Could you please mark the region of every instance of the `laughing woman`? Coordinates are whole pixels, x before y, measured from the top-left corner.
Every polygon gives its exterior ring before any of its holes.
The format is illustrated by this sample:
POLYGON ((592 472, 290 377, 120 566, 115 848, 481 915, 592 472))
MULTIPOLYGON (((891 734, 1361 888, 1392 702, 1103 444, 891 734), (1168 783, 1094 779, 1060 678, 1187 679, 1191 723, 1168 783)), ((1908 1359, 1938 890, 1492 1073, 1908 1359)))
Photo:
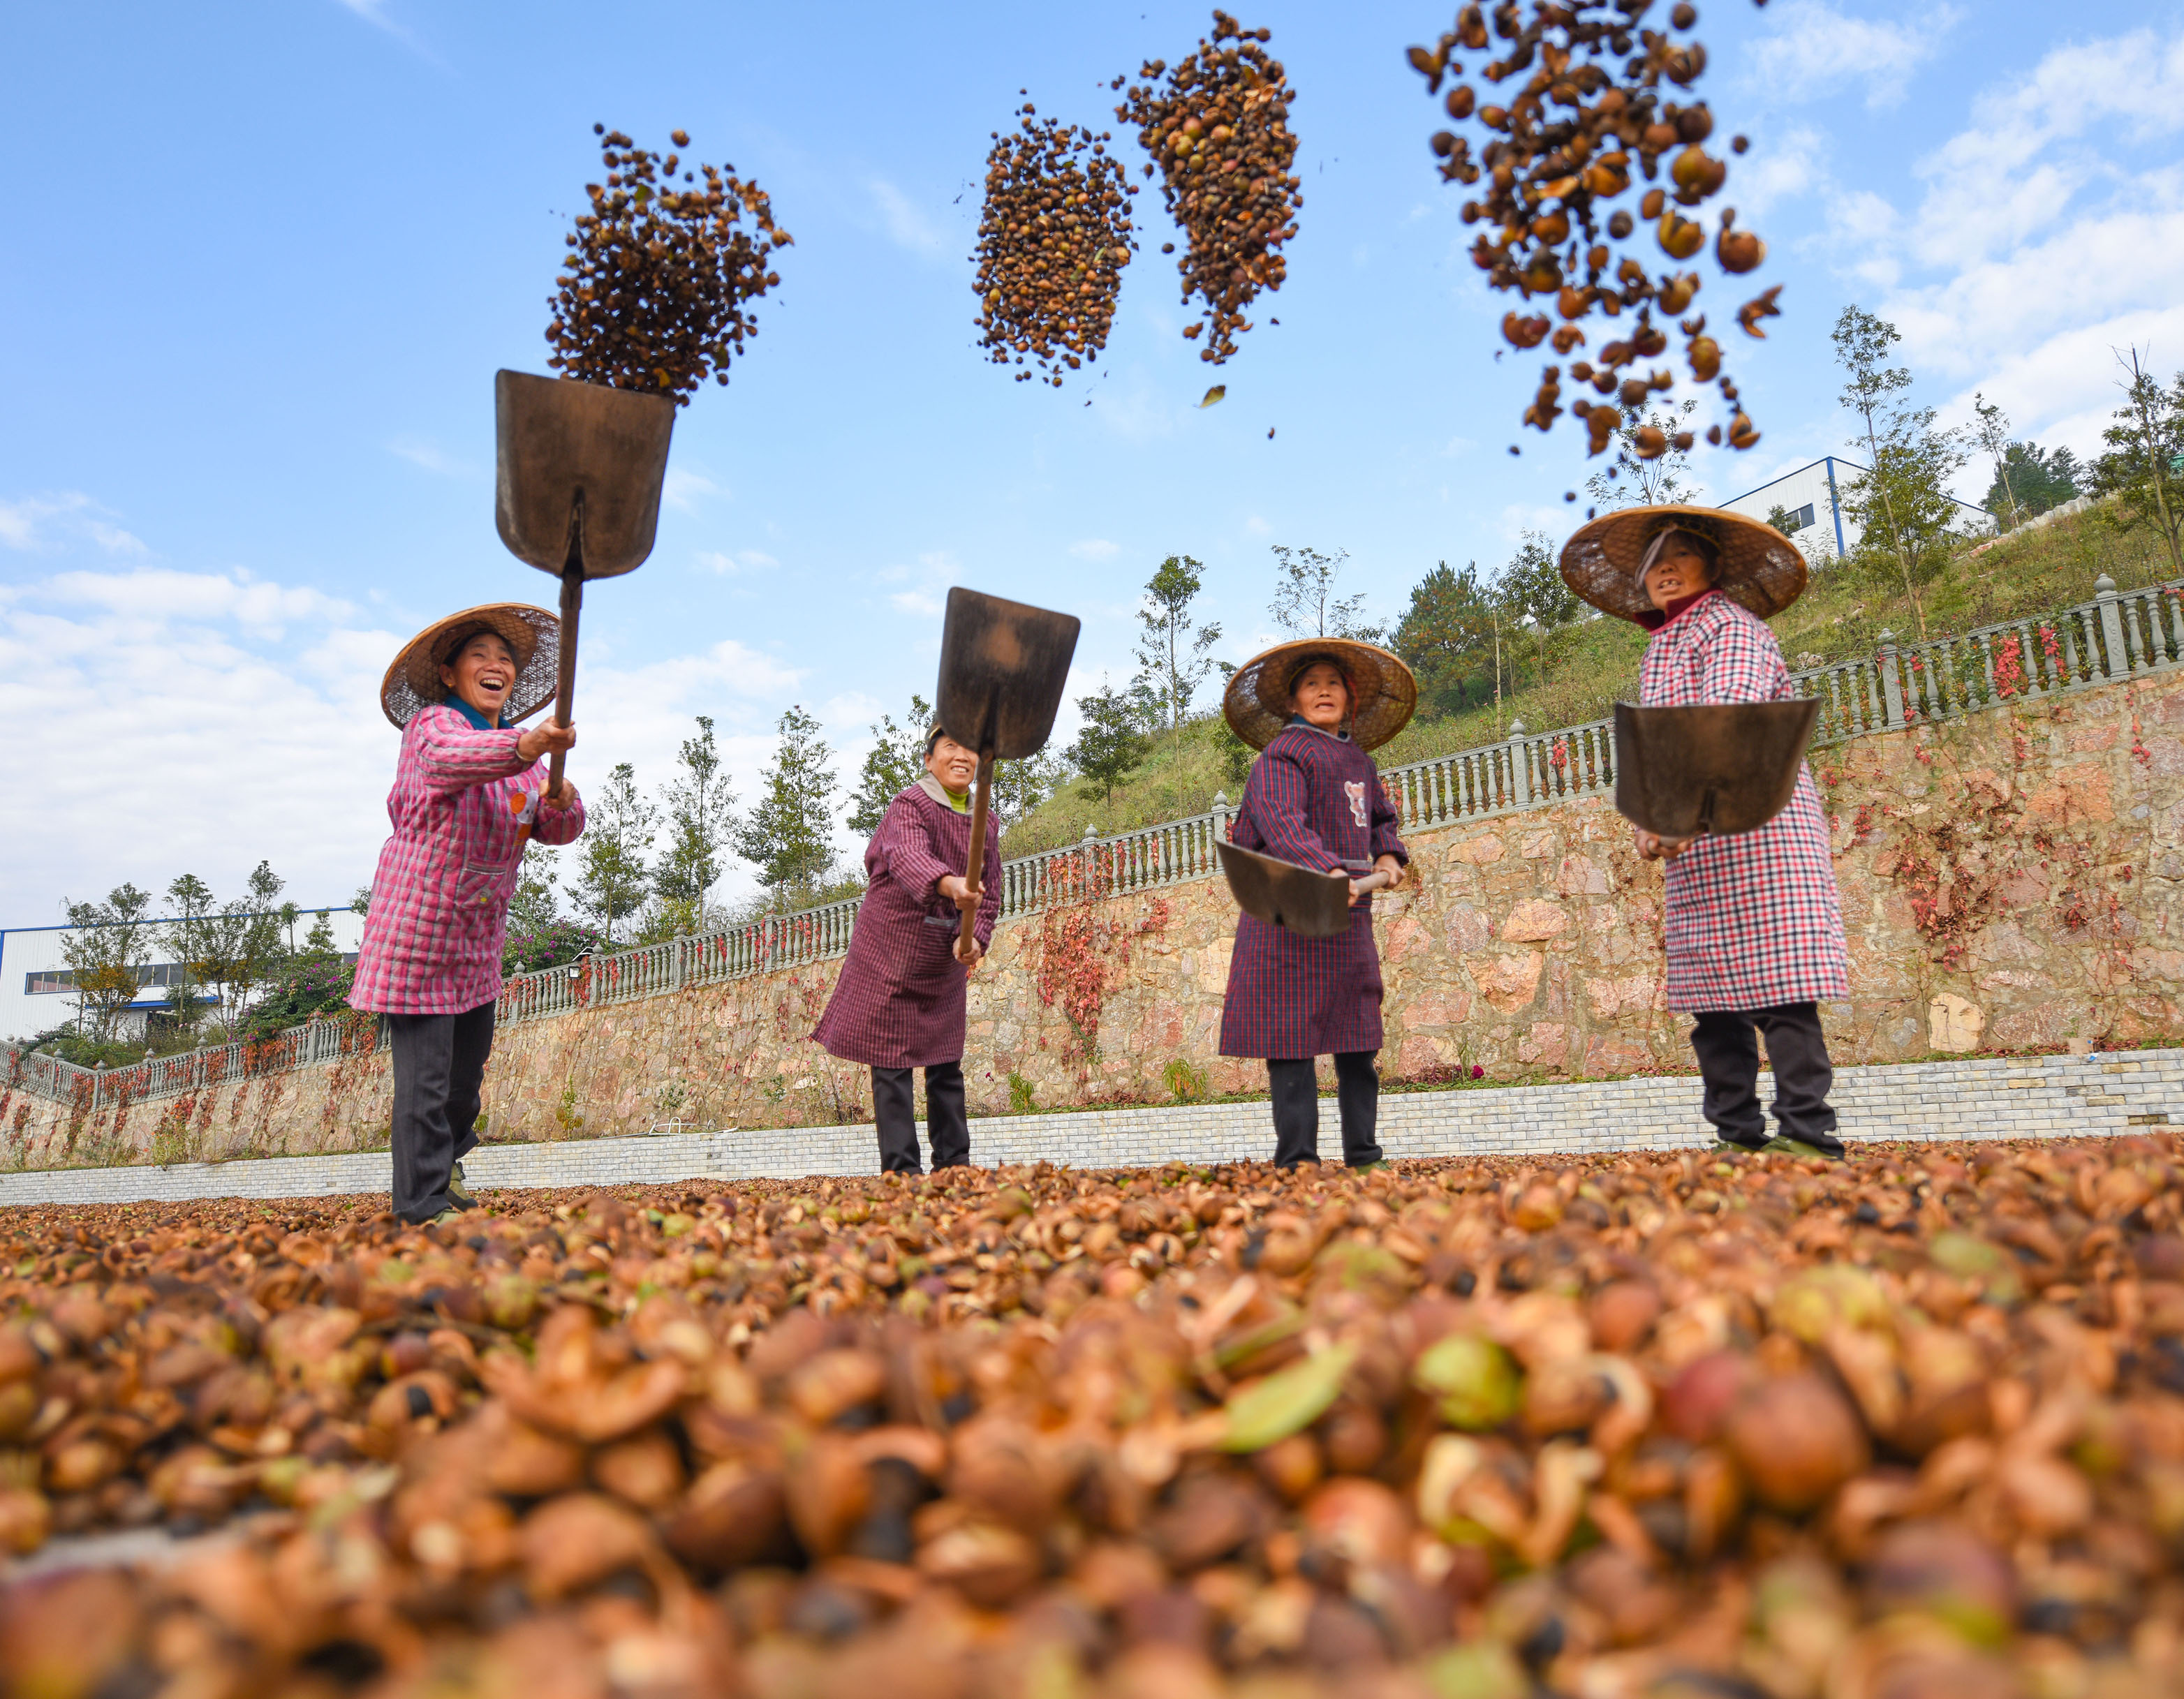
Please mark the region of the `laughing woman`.
POLYGON ((543 758, 574 747, 575 729, 552 721, 521 732, 513 725, 546 705, 554 689, 559 621, 543 609, 499 604, 454 615, 419 633, 393 661, 382 684, 382 710, 404 734, 398 770, 387 805, 393 831, 377 862, 350 1005, 383 1014, 391 1031, 393 1067, 393 1152, 394 1213, 413 1224, 438 1221, 473 1203, 462 1182, 462 1157, 474 1146, 482 1073, 492 1044, 507 910, 518 881, 525 836, 552 846, 568 844, 582 832, 584 812, 573 785, 548 794, 543 758))

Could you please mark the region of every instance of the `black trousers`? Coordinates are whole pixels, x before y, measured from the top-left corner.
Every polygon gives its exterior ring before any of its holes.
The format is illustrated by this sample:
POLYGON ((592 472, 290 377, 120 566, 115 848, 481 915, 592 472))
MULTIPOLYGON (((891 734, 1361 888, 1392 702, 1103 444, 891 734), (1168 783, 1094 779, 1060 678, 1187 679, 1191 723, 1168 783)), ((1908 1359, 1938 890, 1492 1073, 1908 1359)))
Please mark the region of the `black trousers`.
POLYGON ((482 1074, 492 1048, 496 1004, 490 1002, 459 1015, 387 1015, 393 1065, 393 1211, 399 1219, 415 1223, 427 1221, 456 1203, 447 1190, 454 1164, 474 1149, 482 1074))
MULTIPOLYGON (((1319 1102, 1313 1057, 1297 1060, 1270 1060, 1268 1063, 1276 1141, 1275 1163, 1285 1167, 1318 1160, 1319 1102)), ((1336 1053, 1334 1059, 1340 1126, 1345 1162, 1355 1167, 1383 1160, 1376 1138, 1379 1083, 1374 1052, 1336 1053)))
POLYGON ((1758 1094, 1758 1056, 1755 1033, 1763 1033, 1775 1079, 1774 1115, 1780 1134, 1825 1148, 1841 1149, 1835 1135, 1838 1119, 1826 1100, 1832 1083, 1832 1071, 1815 1003, 1808 1001, 1747 1011, 1701 1012, 1691 1036, 1704 1083, 1702 1113, 1724 1139, 1755 1147, 1767 1140, 1765 1118, 1758 1094))
MULTIPOLYGON (((922 1173, 914 1110, 913 1068, 872 1068, 874 1106, 883 1173, 922 1173)), ((928 1134, 934 1170, 969 1163, 970 1139, 965 1102, 965 1089, 960 1060, 925 1067, 928 1134)))

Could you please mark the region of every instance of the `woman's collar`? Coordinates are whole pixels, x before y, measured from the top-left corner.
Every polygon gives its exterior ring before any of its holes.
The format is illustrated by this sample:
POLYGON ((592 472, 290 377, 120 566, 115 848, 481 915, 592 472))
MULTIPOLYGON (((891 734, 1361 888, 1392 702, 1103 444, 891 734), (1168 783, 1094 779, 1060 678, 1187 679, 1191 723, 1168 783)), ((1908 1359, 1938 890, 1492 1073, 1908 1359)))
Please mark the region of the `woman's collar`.
POLYGON ((1710 586, 1693 595, 1672 600, 1665 609, 1650 610, 1639 616, 1637 622, 1648 631, 1656 632, 1661 630, 1709 596, 1718 593, 1718 588, 1710 586))
POLYGON ((443 699, 443 705, 451 708, 466 718, 474 727, 481 731, 500 729, 497 719, 489 719, 458 694, 451 694, 443 699))
POLYGON ((967 814, 970 811, 970 801, 967 791, 960 798, 951 794, 929 771, 918 777, 916 787, 934 799, 960 814, 967 814))
POLYGON ((1301 714, 1293 714, 1288 723, 1290 727, 1308 730, 1336 741, 1349 743, 1353 741, 1348 729, 1329 732, 1312 723, 1301 714))

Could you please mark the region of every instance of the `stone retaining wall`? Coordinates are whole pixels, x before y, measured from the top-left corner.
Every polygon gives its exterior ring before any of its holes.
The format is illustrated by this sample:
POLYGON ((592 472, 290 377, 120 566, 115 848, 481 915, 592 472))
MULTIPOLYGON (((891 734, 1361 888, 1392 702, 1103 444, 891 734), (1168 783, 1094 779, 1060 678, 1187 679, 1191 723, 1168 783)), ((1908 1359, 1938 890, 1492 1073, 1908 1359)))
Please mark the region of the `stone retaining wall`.
MULTIPOLYGON (((2184 1123, 2184 1049, 2095 1057, 1995 1058, 1842 1069, 1834 1094, 1847 1139, 1869 1141, 2114 1136, 2146 1127, 2184 1123)), ((1380 1139, 1392 1157, 1537 1155, 1695 1147, 1713 1142, 1697 1109, 1697 1080, 1686 1077, 1392 1095, 1383 1098, 1380 1139)), ((877 1138, 869 1124, 701 1133, 487 1146, 465 1164, 474 1187, 567 1187, 877 1172, 877 1138)), ((1273 1145, 1267 1105, 1252 1102, 979 1118, 972 1123, 973 1160, 986 1166, 1045 1161, 1086 1169, 1267 1158, 1273 1145)), ((384 1151, 224 1163, 69 1170, 0 1175, 0 1205, 385 1193, 390 1161, 384 1151)), ((1334 1103, 1323 1104, 1323 1152, 1340 1152, 1334 1103)))
MULTIPOLYGON (((2184 1037, 2184 679, 2175 671, 1838 744, 1814 759, 1830 822, 1852 955, 1852 1000, 1823 1012, 1838 1065, 1880 1064, 1939 1053, 2131 1047, 2184 1037)), ((1387 981, 1385 1072, 1400 1079, 1554 1080, 1681 1072, 1691 1065, 1683 1020, 1661 1005, 1660 871, 1635 856, 1629 828, 1596 798, 1519 811, 1413 837, 1414 882, 1375 904, 1387 981)), ((1264 1089, 1261 1066, 1214 1055, 1234 914, 1224 889, 1210 881, 1052 910, 1004 925, 972 987, 966 1070, 973 1112, 997 1117, 1011 1108, 1011 1078, 1040 1109, 1149 1102, 1264 1089)), ((807 1041, 839 966, 832 961, 526 1023, 503 1032, 487 1081, 488 1137, 516 1143, 642 1134, 660 1123, 748 1128, 861 1124, 869 1111, 865 1071, 829 1059, 807 1041)), ((349 1151, 384 1141, 388 1090, 384 1054, 226 1086, 193 1098, 86 1111, 0 1089, 0 1135, 23 1167, 163 1152, 213 1156, 349 1151)))

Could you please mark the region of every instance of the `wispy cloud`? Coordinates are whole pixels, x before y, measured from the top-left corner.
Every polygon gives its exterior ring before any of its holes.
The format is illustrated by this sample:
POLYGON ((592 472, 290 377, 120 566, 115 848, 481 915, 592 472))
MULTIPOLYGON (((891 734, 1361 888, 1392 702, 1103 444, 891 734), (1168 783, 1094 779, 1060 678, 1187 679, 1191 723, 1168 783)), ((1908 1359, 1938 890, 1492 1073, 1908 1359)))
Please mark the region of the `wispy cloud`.
POLYGON ((1905 96, 1912 74, 1938 51, 1943 39, 1965 15, 1958 5, 1933 5, 1912 21, 1875 21, 1847 14, 1826 0, 1783 0, 1769 15, 1775 27, 1752 44, 1750 80, 1782 104, 1830 97, 1847 87, 1863 89, 1867 107, 1876 109, 1899 103, 1905 96))
POLYGON ((944 603, 940 597, 927 590, 917 589, 895 593, 889 597, 889 603, 899 611, 929 617, 938 616, 943 611, 944 603))
POLYGON ((944 249, 947 239, 922 209, 892 182, 876 176, 867 181, 866 188, 891 239, 900 247, 924 256, 936 256, 944 249))
POLYGON ((735 576, 777 569, 780 563, 774 556, 755 549, 743 549, 732 552, 700 552, 696 558, 699 564, 722 576, 735 576))
POLYGON ((1070 544, 1068 553, 1074 557, 1089 561, 1099 561, 1112 558, 1120 552, 1120 546, 1112 541, 1102 538, 1089 538, 1070 544))
POLYGON ((148 553, 142 541, 112 521, 109 511, 81 492, 61 493, 0 501, 0 546, 26 552, 42 552, 78 539, 86 539, 108 553, 125 555, 142 555, 148 553))
POLYGON ((404 437, 393 439, 387 446, 391 454, 436 476, 465 478, 477 476, 476 468, 447 454, 433 443, 419 438, 404 437))
POLYGON ((662 499, 668 505, 685 513, 695 512, 700 503, 709 499, 727 495, 728 492, 704 474, 691 469, 670 465, 665 476, 662 489, 662 499))
POLYGON ((345 10, 382 31, 437 68, 445 70, 445 64, 425 46, 410 30, 393 17, 389 0, 336 0, 337 3, 345 10))

